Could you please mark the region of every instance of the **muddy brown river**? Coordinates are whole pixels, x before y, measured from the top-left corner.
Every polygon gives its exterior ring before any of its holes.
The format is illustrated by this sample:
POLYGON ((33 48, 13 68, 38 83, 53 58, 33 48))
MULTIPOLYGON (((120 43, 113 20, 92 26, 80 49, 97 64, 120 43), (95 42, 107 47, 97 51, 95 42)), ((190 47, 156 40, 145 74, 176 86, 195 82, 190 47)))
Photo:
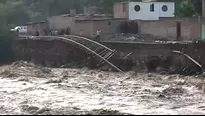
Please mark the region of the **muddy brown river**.
POLYGON ((162 75, 151 73, 150 74, 144 73, 127 72, 126 74, 110 72, 103 72, 95 70, 81 69, 49 69, 22 62, 18 62, 8 66, 2 66, 0 69, 0 114, 10 115, 13 114, 17 115, 36 114, 50 115, 61 114, 65 114, 69 115, 74 114, 90 114, 92 115, 97 114, 118 115, 122 114, 145 115, 151 114, 152 115, 194 115, 201 115, 205 114, 205 102, 204 85, 205 79, 199 76, 162 75))

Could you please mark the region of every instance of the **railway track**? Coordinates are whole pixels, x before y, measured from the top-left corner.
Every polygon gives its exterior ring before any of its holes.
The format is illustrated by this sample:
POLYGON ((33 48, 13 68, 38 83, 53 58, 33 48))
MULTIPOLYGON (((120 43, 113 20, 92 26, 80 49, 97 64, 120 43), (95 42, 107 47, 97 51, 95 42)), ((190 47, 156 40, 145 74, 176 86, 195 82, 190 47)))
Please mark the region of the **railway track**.
POLYGON ((118 71, 124 73, 123 71, 109 61, 110 58, 114 55, 116 51, 109 48, 99 43, 84 37, 77 36, 71 35, 64 35, 62 36, 19 36, 20 39, 51 39, 61 40, 62 41, 67 42, 74 45, 84 51, 91 55, 99 60, 99 65, 106 63, 118 71))

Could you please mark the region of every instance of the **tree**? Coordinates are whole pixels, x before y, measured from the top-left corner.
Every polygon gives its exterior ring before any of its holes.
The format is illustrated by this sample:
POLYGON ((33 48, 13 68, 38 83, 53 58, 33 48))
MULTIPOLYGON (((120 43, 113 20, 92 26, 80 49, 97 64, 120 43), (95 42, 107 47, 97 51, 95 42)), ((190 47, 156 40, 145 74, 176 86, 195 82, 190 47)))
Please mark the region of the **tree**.
MULTIPOLYGON (((13 59, 12 52, 13 54, 12 49, 12 41, 11 41, 14 37, 12 33, 9 30, 9 26, 8 28, 9 22, 10 22, 12 17, 11 18, 12 14, 13 16, 14 10, 10 9, 12 7, 13 9, 13 6, 10 6, 4 2, 2 3, 0 3, 0 64, 8 62, 13 60, 12 57, 13 59)), ((13 21, 14 21, 15 17, 14 16, 12 21, 13 21)), ((13 22, 11 22, 13 23, 15 22, 13 22)))
POLYGON ((24 24, 24 23, 29 21, 29 15, 27 11, 24 6, 24 3, 20 1, 11 1, 9 0, 3 3, 0 3, 0 25, 5 27, 6 26, 13 24, 15 25, 24 24))
POLYGON ((192 2, 197 14, 201 16, 202 16, 202 0, 192 0, 192 2))
POLYGON ((7 24, 17 24, 19 25, 24 24, 24 23, 29 21, 29 15, 25 7, 24 8, 24 3, 20 1, 14 2, 9 1, 6 3, 7 9, 7 24))
POLYGON ((195 15, 196 15, 196 11, 192 3, 192 0, 182 0, 180 4, 178 5, 177 6, 175 14, 177 17, 191 17, 195 15))

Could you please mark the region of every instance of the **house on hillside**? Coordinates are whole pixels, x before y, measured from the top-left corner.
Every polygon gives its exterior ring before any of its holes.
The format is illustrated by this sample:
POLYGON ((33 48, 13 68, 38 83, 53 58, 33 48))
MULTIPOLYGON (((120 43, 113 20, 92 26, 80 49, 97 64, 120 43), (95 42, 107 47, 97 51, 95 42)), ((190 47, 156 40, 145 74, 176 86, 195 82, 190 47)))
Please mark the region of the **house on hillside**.
POLYGON ((145 2, 129 2, 115 3, 114 6, 114 18, 125 18, 131 20, 159 20, 161 18, 170 18, 176 16, 174 15, 175 9, 175 3, 176 2, 172 1, 167 2, 168 0, 166 2, 161 0, 160 2, 153 2, 155 1, 149 2, 151 1, 145 2))

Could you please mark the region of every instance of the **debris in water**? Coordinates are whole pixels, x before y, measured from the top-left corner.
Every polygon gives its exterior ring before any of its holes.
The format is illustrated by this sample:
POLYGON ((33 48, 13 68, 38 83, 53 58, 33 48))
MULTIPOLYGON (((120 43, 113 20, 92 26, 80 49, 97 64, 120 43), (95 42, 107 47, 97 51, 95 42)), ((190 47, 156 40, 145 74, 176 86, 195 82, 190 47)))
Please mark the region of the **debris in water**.
POLYGON ((124 75, 117 72, 100 72, 95 70, 81 69, 60 69, 54 68, 42 71, 43 67, 24 62, 13 64, 4 70, 11 74, 15 74, 15 77, 4 78, 0 78, 0 95, 1 93, 0 102, 0 114, 13 115, 80 115, 121 115, 138 114, 145 115, 150 114, 154 115, 161 114, 178 115, 195 114, 200 115, 205 113, 204 108, 199 108, 200 106, 204 106, 204 94, 200 91, 204 90, 204 78, 196 78, 193 76, 185 76, 181 77, 177 75, 162 75, 155 73, 139 73, 129 72, 124 75), (36 70, 38 71, 47 78, 40 77, 36 74, 36 70))
POLYGON ((180 87, 170 87, 162 91, 162 94, 165 95, 169 96, 182 95, 187 92, 186 91, 186 90, 180 87))
POLYGON ((61 83, 63 81, 60 79, 50 79, 50 80, 46 82, 46 84, 53 83, 61 83))
POLYGON ((91 111, 87 114, 85 115, 130 115, 132 114, 121 113, 118 111, 109 110, 105 110, 101 109, 102 110, 93 110, 91 111))
POLYGON ((3 72, 0 72, 0 76, 1 74, 5 79, 5 77, 10 78, 17 78, 21 76, 21 77, 20 81, 21 80, 23 76, 24 78, 23 80, 27 81, 30 79, 25 79, 29 77, 46 78, 51 77, 53 76, 50 69, 44 67, 33 65, 35 64, 25 62, 23 61, 17 61, 19 62, 15 62, 9 66, 5 69, 4 70, 3 72))

